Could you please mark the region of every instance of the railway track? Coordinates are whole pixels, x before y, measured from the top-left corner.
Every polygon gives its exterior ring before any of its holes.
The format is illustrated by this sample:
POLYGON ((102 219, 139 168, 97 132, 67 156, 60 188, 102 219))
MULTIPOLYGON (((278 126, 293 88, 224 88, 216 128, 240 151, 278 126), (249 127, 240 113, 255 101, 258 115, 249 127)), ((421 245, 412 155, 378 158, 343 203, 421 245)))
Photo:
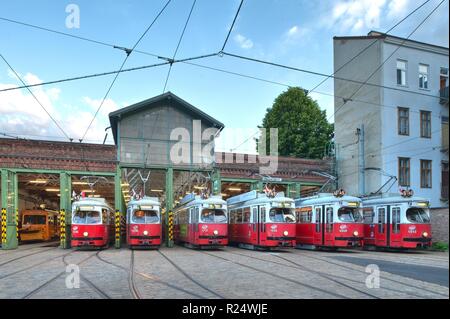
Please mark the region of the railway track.
MULTIPOLYGON (((346 269, 359 272, 364 274, 366 275, 368 274, 364 271, 335 262, 327 260, 328 259, 321 258, 314 256, 309 255, 311 254, 303 254, 302 257, 304 257, 316 260, 323 262, 346 269)), ((448 295, 444 294, 425 288, 406 283, 402 281, 393 279, 391 278, 383 278, 383 280, 389 281, 398 284, 400 284, 407 287, 428 292, 437 295, 442 296, 448 298, 448 295)))
POLYGON ((42 250, 25 255, 20 256, 6 261, 7 262, 0 263, 0 267, 8 264, 13 262, 27 257, 32 256, 43 253, 50 250, 54 250, 54 247, 53 247, 51 248, 50 248, 42 250))
POLYGON ((198 286, 214 295, 215 296, 221 299, 225 299, 225 297, 214 291, 210 289, 195 279, 191 276, 185 271, 181 268, 172 260, 165 254, 159 250, 158 249, 159 254, 165 258, 169 263, 181 273, 188 279, 194 283, 198 286))
POLYGON ((65 256, 70 254, 74 252, 69 252, 62 255, 57 256, 32 265, 26 267, 12 272, 2 276, 0 276, 0 280, 7 278, 16 274, 19 273, 26 271, 35 267, 46 263, 65 256))
POLYGON ((257 272, 263 273, 270 276, 304 287, 310 289, 317 291, 336 298, 345 299, 350 299, 347 296, 329 291, 321 288, 317 287, 289 278, 264 270, 255 267, 242 263, 220 256, 210 253, 203 251, 198 251, 198 252, 235 264, 241 266, 241 267, 250 269, 257 272))
MULTIPOLYGON (((153 281, 154 282, 175 290, 181 291, 191 296, 196 298, 205 299, 206 297, 190 291, 178 286, 162 280, 154 276, 149 275, 141 272, 133 271, 142 278, 153 281)), ((100 252, 99 251, 96 255, 97 258, 103 262, 117 268, 122 270, 125 272, 129 273, 130 269, 114 263, 107 260, 100 256, 100 252)), ((130 280, 129 283, 129 287, 131 295, 133 296, 132 287, 130 284, 130 280)))
MULTIPOLYGON (((56 280, 65 274, 66 274, 66 270, 63 270, 56 275, 45 282, 21 298, 24 299, 28 299, 34 295, 38 292, 42 290, 56 280)), ((94 254, 92 254, 85 258, 79 262, 78 263, 79 266, 94 256, 94 254)), ((75 252, 70 252, 70 253, 63 257, 63 262, 66 266, 67 264, 65 258, 70 254, 75 252)))
POLYGON ((141 295, 137 287, 136 286, 134 278, 135 271, 134 270, 134 256, 135 258, 134 250, 131 250, 131 256, 130 260, 129 273, 128 280, 131 293, 133 298, 136 299, 142 299, 141 295))
MULTIPOLYGON (((286 258, 276 255, 272 254, 271 256, 285 261, 294 266, 283 264, 285 263, 271 261, 266 259, 240 253, 227 251, 227 253, 246 257, 252 259, 258 260, 275 264, 304 271, 315 274, 320 277, 333 282, 346 288, 354 291, 371 298, 378 299, 382 299, 375 295, 359 289, 346 284, 340 281, 333 278, 327 274, 319 271, 317 271, 303 265, 297 263, 286 258)), ((338 277, 340 276, 333 275, 334 277, 346 280, 360 284, 361 282, 343 277, 338 277)))

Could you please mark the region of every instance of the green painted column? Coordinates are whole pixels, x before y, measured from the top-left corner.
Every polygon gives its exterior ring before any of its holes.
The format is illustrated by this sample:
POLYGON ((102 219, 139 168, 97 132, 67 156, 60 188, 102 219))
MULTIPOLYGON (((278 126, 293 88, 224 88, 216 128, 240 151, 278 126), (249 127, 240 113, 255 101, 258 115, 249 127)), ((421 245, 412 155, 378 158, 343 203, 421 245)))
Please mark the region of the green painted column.
POLYGON ((72 194, 71 175, 65 172, 61 172, 60 175, 60 248, 65 249, 70 248, 71 229, 72 211, 72 194))
POLYGON ((173 231, 169 228, 169 216, 173 211, 173 168, 169 167, 166 172, 166 212, 165 216, 166 232, 166 243, 167 247, 173 247, 174 243, 172 238, 169 238, 169 234, 173 231))
POLYGON ((117 165, 116 172, 114 179, 115 187, 115 248, 120 250, 122 239, 121 229, 122 231, 121 222, 123 217, 126 213, 124 207, 124 203, 121 185, 121 179, 122 173, 121 169, 119 165, 117 165))
POLYGON ((300 198, 301 183, 295 183, 295 199, 300 198))
POLYGON ((12 172, 8 170, 1 170, 1 180, 2 188, 1 186, 2 209, 1 229, 2 235, 1 242, 2 240, 2 249, 8 250, 11 249, 15 249, 18 247, 17 228, 17 220, 16 216, 18 204, 18 185, 17 174, 12 172))

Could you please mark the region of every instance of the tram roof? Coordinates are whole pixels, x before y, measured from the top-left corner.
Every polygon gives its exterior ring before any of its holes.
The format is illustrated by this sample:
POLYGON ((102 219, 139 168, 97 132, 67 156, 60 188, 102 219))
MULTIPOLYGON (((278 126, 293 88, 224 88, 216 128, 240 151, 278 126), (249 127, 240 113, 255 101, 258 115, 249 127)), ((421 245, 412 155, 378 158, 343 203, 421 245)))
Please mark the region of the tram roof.
POLYGON ((294 202, 293 198, 285 197, 283 192, 278 193, 275 197, 269 197, 264 193, 257 193, 255 190, 250 192, 246 193, 232 197, 227 200, 227 203, 229 206, 234 205, 255 205, 270 202, 294 202))
POLYGON ((84 205, 99 206, 103 206, 107 207, 111 209, 110 205, 108 204, 104 198, 82 198, 78 200, 73 202, 72 204, 73 206, 78 205, 84 205))
POLYGON ((364 198, 363 199, 363 205, 372 205, 381 204, 398 203, 419 202, 429 202, 429 199, 422 197, 415 196, 409 197, 404 197, 397 194, 393 194, 389 193, 390 194, 386 194, 364 198))
POLYGON ((158 106, 160 101, 173 101, 177 102, 170 105, 177 108, 182 111, 198 117, 202 120, 214 127, 218 128, 219 130, 224 128, 224 124, 212 117, 186 101, 182 99, 170 91, 151 98, 120 109, 110 113, 109 116, 111 126, 114 138, 117 144, 117 124, 121 117, 125 116, 129 114, 141 111, 143 109, 149 109, 158 106))
POLYGON ((356 202, 360 203, 361 199, 357 197, 353 196, 345 195, 341 197, 337 197, 335 196, 331 193, 321 193, 316 195, 308 197, 296 199, 295 201, 297 205, 312 205, 317 204, 336 203, 345 201, 346 202, 356 202))
POLYGON ((137 200, 131 200, 128 204, 128 206, 133 205, 145 205, 160 206, 159 198, 155 197, 144 197, 144 198, 137 200))
POLYGON ((182 203, 175 207, 177 209, 186 206, 190 206, 200 204, 216 204, 227 205, 227 201, 223 200, 221 196, 211 196, 207 199, 203 199, 200 195, 195 195, 195 197, 191 200, 185 201, 187 202, 182 203))

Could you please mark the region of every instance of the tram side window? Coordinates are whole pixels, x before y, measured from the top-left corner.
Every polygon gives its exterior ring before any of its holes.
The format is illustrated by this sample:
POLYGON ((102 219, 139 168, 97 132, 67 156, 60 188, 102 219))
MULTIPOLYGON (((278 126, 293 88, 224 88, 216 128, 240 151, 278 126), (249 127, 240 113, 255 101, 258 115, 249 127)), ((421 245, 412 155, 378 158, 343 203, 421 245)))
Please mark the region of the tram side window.
POLYGON ((367 224, 373 224, 374 218, 374 213, 373 208, 364 208, 363 211, 364 223, 367 224))
POLYGON ((392 210, 392 227, 393 233, 400 233, 400 207, 394 207, 392 210))
POLYGON ((312 221, 312 207, 305 207, 298 210, 297 211, 297 219, 299 223, 311 223, 312 221))
POLYGON ((378 232, 380 233, 384 233, 385 215, 385 208, 379 208, 378 211, 378 232))
POLYGON ((23 220, 23 224, 34 225, 45 225, 46 223, 46 216, 40 215, 25 215, 24 219, 23 220))
POLYGON ((243 215, 243 210, 241 209, 237 209, 236 214, 236 223, 242 223, 243 215))
POLYGON ((243 222, 244 223, 249 223, 250 221, 250 207, 246 207, 245 209, 244 207, 243 222))
POLYGON ((266 207, 264 206, 260 206, 260 223, 265 223, 266 217, 266 207))

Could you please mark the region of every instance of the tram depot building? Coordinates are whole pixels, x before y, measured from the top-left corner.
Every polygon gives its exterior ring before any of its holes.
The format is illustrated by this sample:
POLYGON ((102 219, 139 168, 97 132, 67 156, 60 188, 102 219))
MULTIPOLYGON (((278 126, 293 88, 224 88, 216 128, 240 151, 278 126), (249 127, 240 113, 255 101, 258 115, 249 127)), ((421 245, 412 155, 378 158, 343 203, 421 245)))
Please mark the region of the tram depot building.
MULTIPOLYGON (((208 190, 217 195, 223 194, 224 199, 252 190, 262 190, 267 181, 293 199, 316 191, 329 180, 323 174, 331 171, 332 161, 278 157, 276 173, 267 176, 260 173, 260 167, 269 165, 258 156, 246 154, 218 153, 214 151, 214 139, 224 127, 222 123, 170 92, 161 95, 118 110, 109 115, 115 145, 109 145, 22 139, 0 139, 0 151, 2 227, 2 249, 13 249, 18 246, 17 225, 20 212, 26 209, 42 208, 65 212, 66 235, 70 232, 72 195, 83 192, 88 196, 104 198, 122 216, 133 191, 160 199, 164 213, 172 211, 173 207, 188 193, 208 190)), ((68 249, 70 241, 67 236, 61 239, 61 246, 68 249)), ((116 239, 116 247, 121 247, 121 239, 116 239)), ((168 247, 174 243, 166 241, 168 247)))

